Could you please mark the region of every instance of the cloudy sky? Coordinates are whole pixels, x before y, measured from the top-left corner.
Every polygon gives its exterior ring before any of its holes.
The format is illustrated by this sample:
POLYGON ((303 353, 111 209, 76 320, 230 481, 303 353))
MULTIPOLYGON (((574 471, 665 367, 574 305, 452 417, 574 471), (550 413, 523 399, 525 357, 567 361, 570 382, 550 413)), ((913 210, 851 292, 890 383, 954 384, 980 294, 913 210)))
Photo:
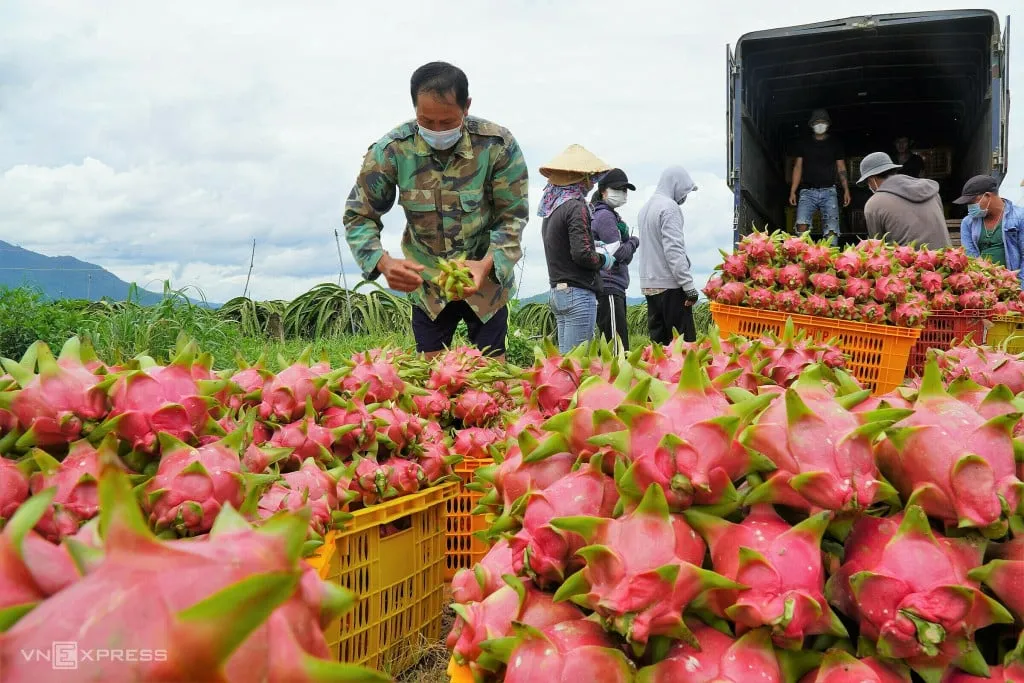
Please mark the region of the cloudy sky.
MULTIPOLYGON (((854 15, 957 7, 955 2, 869 1, 844 5, 796 0, 784 3, 738 0, 728 3, 617 2, 568 0, 364 2, 233 0, 158 2, 150 0, 3 0, 0 4, 0 239, 51 255, 71 254, 157 290, 159 281, 198 286, 215 302, 243 293, 252 239, 257 241, 251 294, 258 298, 290 298, 320 282, 338 280, 338 260, 334 237, 343 204, 368 144, 413 115, 407 89, 410 72, 424 62, 441 58, 459 65, 468 73, 474 113, 507 126, 521 143, 531 174, 531 217, 544 187, 537 168, 570 143, 581 143, 611 164, 623 167, 637 186, 622 214, 631 225, 665 165, 682 162, 701 188, 685 205, 686 236, 701 284, 731 238, 732 196, 725 182, 725 47, 745 32, 854 15)), ((524 295, 539 293, 547 287, 539 218, 532 218, 525 235, 524 295)), ((1024 171, 1024 105, 1011 111, 1011 163, 1003 194, 1017 200, 1024 171)), ((1024 27, 1023 23, 1014 32, 1011 84, 1019 102, 1024 88, 1024 27)), ((385 246, 397 254, 403 220, 398 208, 385 219, 385 246)), ((342 235, 343 254, 350 285, 360 279, 342 235)), ((989 2, 1004 22, 1015 0, 989 2)))

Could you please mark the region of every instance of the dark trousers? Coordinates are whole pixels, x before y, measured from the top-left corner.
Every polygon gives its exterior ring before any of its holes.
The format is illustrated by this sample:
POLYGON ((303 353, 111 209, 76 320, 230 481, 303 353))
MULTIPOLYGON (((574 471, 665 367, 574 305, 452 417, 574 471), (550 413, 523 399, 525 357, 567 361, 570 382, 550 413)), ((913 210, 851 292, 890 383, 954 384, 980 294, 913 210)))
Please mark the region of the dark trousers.
POLYGON ((659 294, 646 296, 649 334, 651 341, 665 345, 672 343, 674 329, 686 341, 692 342, 697 340, 692 313, 692 306, 685 306, 686 297, 682 288, 667 290, 659 294))
POLYGON ((460 321, 465 321, 470 342, 489 356, 505 355, 508 313, 507 306, 502 306, 486 323, 482 322, 466 301, 455 301, 447 304, 436 320, 431 320, 428 314, 417 306, 413 306, 412 326, 418 352, 436 352, 450 347, 457 327, 460 321))
POLYGON ((598 306, 597 311, 597 327, 609 342, 612 338, 612 315, 614 315, 616 330, 624 350, 629 350, 629 336, 626 315, 626 299, 625 294, 614 292, 606 292, 597 295, 598 306), (608 298, 612 299, 611 304, 608 298))

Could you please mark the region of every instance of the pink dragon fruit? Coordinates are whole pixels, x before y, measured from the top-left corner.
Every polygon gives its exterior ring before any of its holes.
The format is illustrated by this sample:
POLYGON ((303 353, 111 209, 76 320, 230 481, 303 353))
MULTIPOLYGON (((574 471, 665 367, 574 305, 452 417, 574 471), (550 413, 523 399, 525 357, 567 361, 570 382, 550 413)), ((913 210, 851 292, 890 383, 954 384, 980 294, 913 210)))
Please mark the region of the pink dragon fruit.
MULTIPOLYGON (((72 443, 68 454, 60 463, 39 449, 32 451, 33 458, 40 470, 30 477, 30 491, 34 495, 52 487, 57 487, 51 508, 46 511, 36 528, 38 532, 52 542, 59 542, 62 537, 73 535, 83 523, 95 516, 99 510, 97 485, 100 469, 100 453, 88 442, 83 440, 72 443)), ((116 459, 115 440, 109 436, 100 447, 110 456, 116 459)))
POLYGON ((536 360, 534 365, 527 373, 526 385, 534 388, 529 396, 531 406, 536 408, 543 414, 547 416, 553 415, 566 409, 580 383, 582 372, 579 362, 571 357, 563 357, 557 355, 557 350, 548 341, 545 352, 538 347, 535 351, 536 360))
POLYGON ((802 677, 798 683, 870 683, 911 683, 910 673, 901 665, 894 662, 884 662, 874 657, 856 658, 844 650, 833 649, 826 652, 820 666, 802 677))
POLYGON ((331 449, 335 441, 359 427, 349 424, 332 430, 317 424, 315 414, 311 411, 307 411, 307 417, 293 423, 281 425, 270 439, 269 446, 273 448, 282 448, 291 450, 289 456, 280 461, 282 466, 287 469, 296 469, 308 458, 312 458, 326 465, 331 463, 334 459, 331 449))
POLYGON ((803 266, 796 264, 790 264, 779 269, 777 276, 777 280, 779 284, 787 289, 794 290, 801 290, 807 283, 807 274, 803 266))
POLYGON ((282 481, 273 483, 259 498, 257 515, 264 520, 283 510, 296 512, 308 507, 310 518, 309 527, 321 536, 334 524, 343 520, 345 516, 339 509, 356 496, 349 493, 349 476, 347 468, 340 467, 328 472, 318 467, 313 459, 307 459, 299 470, 281 475, 282 481))
POLYGON ((485 391, 476 389, 468 389, 458 396, 453 407, 453 415, 468 427, 476 426, 481 427, 487 426, 500 415, 498 404, 493 397, 485 391))
POLYGON ((463 604, 482 601, 505 585, 503 575, 514 574, 513 565, 513 555, 507 540, 501 539, 495 543, 479 562, 471 568, 460 569, 451 580, 452 601, 463 604))
POLYGON ((245 450, 242 456, 241 461, 245 471, 250 473, 259 474, 267 473, 271 465, 287 457, 290 453, 289 449, 272 448, 259 446, 252 442, 245 450))
POLYGON ((634 683, 635 666, 616 646, 599 624, 583 619, 574 619, 541 629, 515 625, 515 636, 495 641, 486 641, 481 647, 508 665, 502 683, 533 683, 540 680, 549 683, 576 683, 580 681, 600 681, 604 683, 634 683))
POLYGON ((271 419, 284 422, 292 422, 303 417, 308 397, 312 399, 314 410, 318 412, 323 411, 329 403, 329 392, 326 386, 328 379, 323 372, 326 368, 308 365, 309 355, 307 351, 296 363, 288 366, 265 384, 262 393, 262 399, 259 409, 259 415, 263 420, 271 419))
POLYGON ((355 456, 355 466, 349 486, 350 490, 355 494, 355 499, 365 506, 373 505, 381 502, 381 491, 386 491, 388 472, 386 466, 380 465, 374 458, 355 456))
POLYGON ((273 374, 263 367, 261 361, 252 366, 245 367, 230 375, 229 379, 230 385, 234 390, 226 389, 228 393, 226 404, 231 410, 258 406, 261 400, 264 386, 273 378, 273 374))
POLYGON ((893 257, 895 261, 905 268, 911 268, 916 262, 918 254, 917 250, 914 247, 902 245, 896 247, 893 251, 893 257))
POLYGON ((588 441, 595 435, 624 430, 624 425, 612 412, 626 400, 643 400, 647 396, 640 396, 648 385, 641 383, 638 387, 636 395, 629 394, 633 378, 632 366, 625 364, 617 371, 614 384, 601 377, 592 376, 583 381, 568 410, 550 418, 542 426, 547 435, 538 448, 532 450, 526 460, 533 461, 551 454, 567 451, 579 455, 597 450, 588 441))
POLYGON ((918 251, 915 261, 914 267, 921 271, 937 271, 941 266, 942 259, 939 252, 926 249, 922 249, 918 251))
POLYGON ((414 396, 413 399, 417 414, 424 419, 439 419, 447 413, 451 407, 451 402, 447 395, 438 390, 428 390, 427 394, 414 396))
POLYGON ((1019 618, 1024 619, 1024 592, 1020 591, 1024 583, 1024 536, 1018 536, 1013 539, 997 546, 990 546, 989 553, 993 558, 988 564, 971 570, 968 576, 971 580, 984 583, 1005 606, 1019 618))
POLYGON ((716 275, 714 276, 710 277, 702 291, 708 299, 713 301, 717 300, 722 287, 724 283, 723 279, 720 276, 716 275))
POLYGON ((3 525, 11 517, 28 496, 29 492, 29 479, 23 470, 11 460, 0 456, 0 529, 3 525))
POLYGON ((2 359, 3 366, 19 386, 20 391, 0 391, 0 408, 9 408, 24 432, 17 441, 18 448, 62 446, 87 435, 107 414, 108 406, 102 377, 95 375, 71 355, 56 361, 46 343, 38 342, 35 352, 40 374, 34 374, 30 368, 8 359, 2 359))
POLYGON ((947 311, 956 310, 959 304, 958 298, 953 294, 947 291, 942 291, 932 296, 930 303, 932 310, 939 311, 947 311))
POLYGON ((807 250, 811 243, 809 240, 802 237, 793 236, 784 239, 780 247, 783 256, 786 260, 793 261, 798 260, 807 250))
POLYGON ((892 273, 893 262, 890 256, 883 254, 877 254, 867 258, 865 262, 865 273, 876 278, 888 276, 892 273))
POLYGON ((923 324, 927 316, 928 312, 925 308, 918 304, 910 303, 906 303, 897 304, 892 313, 892 321, 895 325, 907 327, 918 327, 923 324))
POLYGON ((875 644, 879 654, 887 659, 903 659, 926 680, 939 680, 944 670, 954 662, 960 668, 982 675, 987 674, 987 668, 973 641, 973 631, 993 623, 1012 623, 1012 616, 994 600, 984 595, 968 577, 968 572, 980 565, 984 554, 984 545, 971 538, 936 537, 931 530, 924 509, 912 503, 895 517, 882 519, 864 515, 856 521, 846 542, 844 562, 827 582, 826 592, 832 605, 859 623, 861 638, 875 644))
POLYGON ((419 447, 418 461, 429 484, 435 484, 445 477, 449 477, 454 474, 452 467, 463 460, 463 456, 451 452, 448 442, 443 433, 434 434, 434 430, 441 432, 440 427, 435 423, 428 423, 424 429, 419 447))
POLYGON ((485 360, 482 354, 478 349, 467 347, 461 347, 449 350, 435 358, 431 372, 426 383, 426 389, 433 391, 437 391, 449 397, 455 396, 465 388, 472 372, 484 366, 485 360))
MULTIPOLYGON (((575 567, 573 554, 584 545, 583 539, 572 533, 565 533, 551 525, 551 519, 574 515, 610 517, 619 499, 614 480, 602 472, 602 456, 596 455, 591 461, 540 491, 528 491, 523 501, 525 508, 522 523, 522 530, 509 540, 516 574, 531 576, 540 587, 560 584, 568 571, 575 567)), ((500 530, 504 520, 500 518, 494 524, 500 530)))
POLYGON ((774 502, 806 509, 842 510, 863 509, 893 494, 892 490, 880 479, 872 451, 872 439, 897 419, 906 415, 906 411, 884 412, 865 424, 844 406, 853 405, 867 397, 867 391, 837 399, 821 381, 820 368, 812 366, 803 372, 797 381, 782 395, 778 395, 741 437, 742 444, 769 459, 777 468, 765 481, 748 495, 745 504, 774 502))
POLYGON ((754 283, 763 287, 772 287, 775 283, 775 270, 770 264, 761 264, 751 268, 750 278, 754 283))
POLYGON ((943 290, 944 284, 942 274, 931 271, 925 271, 920 273, 920 288, 925 292, 933 295, 938 293, 943 290))
POLYGON ((386 500, 414 493, 429 485, 429 481, 423 469, 417 462, 400 458, 391 458, 388 462, 386 488, 381 492, 381 499, 386 500))
POLYGON ((872 286, 870 280, 855 277, 851 277, 846 280, 844 291, 845 296, 853 298, 859 303, 867 302, 871 299, 872 291, 872 286))
POLYGON ((685 641, 674 641, 666 657, 658 663, 640 670, 637 679, 637 683, 706 683, 710 681, 717 683, 747 683, 751 681, 760 681, 764 683, 783 683, 784 677, 767 631, 763 629, 749 631, 737 640, 695 619, 687 619, 686 624, 699 648, 685 641))
POLYGON ((753 308, 765 310, 771 310, 774 306, 775 293, 772 290, 761 287, 750 289, 747 299, 747 305, 753 308))
POLYGON ((607 629, 619 633, 629 640, 638 656, 643 653, 649 638, 657 635, 688 634, 681 614, 690 602, 710 589, 739 589, 740 585, 717 574, 700 568, 705 552, 705 544, 681 516, 671 515, 662 488, 654 483, 647 490, 636 509, 616 519, 607 519, 579 516, 556 519, 551 523, 554 528, 586 539, 586 546, 579 549, 579 553, 586 561, 586 566, 564 582, 555 595, 556 602, 571 599, 596 613, 607 629))
POLYGON ((900 493, 922 507, 926 513, 961 527, 979 528, 1000 537, 1006 527, 1003 506, 1013 515, 1020 509, 1024 484, 1016 477, 1012 429, 1017 420, 1015 415, 1004 415, 987 420, 969 406, 953 397, 945 390, 937 363, 931 358, 927 363, 912 414, 901 420, 877 449, 878 465, 900 493))
POLYGON ((833 250, 824 244, 812 244, 804 253, 802 261, 808 271, 815 272, 819 272, 827 270, 831 265, 833 257, 833 250))
POLYGON ((422 432, 424 421, 411 415, 397 406, 384 406, 372 411, 371 416, 376 423, 378 444, 385 447, 392 455, 404 452, 416 442, 422 432))
POLYGON ((504 577, 507 584, 495 591, 482 601, 465 605, 457 603, 451 606, 457 617, 447 637, 447 645, 456 663, 467 666, 479 676, 484 671, 497 672, 503 663, 499 658, 484 651, 480 644, 510 635, 514 622, 540 630, 560 623, 582 619, 584 614, 575 606, 555 603, 549 594, 541 592, 531 583, 522 581, 509 574, 504 577))
POLYGON ((746 254, 753 263, 767 263, 773 260, 777 253, 777 248, 774 239, 768 234, 761 232, 755 231, 743 237, 737 247, 737 253, 746 254))
POLYGON ((719 293, 718 302, 728 305, 739 305, 743 303, 747 293, 747 288, 745 284, 741 282, 731 282, 724 284, 719 293))
POLYGON ((491 458, 490 447, 499 442, 501 438, 500 432, 490 428, 473 427, 457 431, 452 449, 454 453, 460 455, 469 460, 482 460, 491 458))
POLYGON ((969 291, 961 294, 958 298, 958 302, 959 308, 966 310, 976 310, 984 307, 982 293, 977 291, 969 291))
POLYGON ((830 300, 823 296, 816 294, 812 294, 807 298, 806 303, 807 312, 811 315, 816 316, 821 316, 826 317, 830 315, 832 308, 830 300))
POLYGON ((714 569, 723 576, 748 587, 742 590, 715 591, 708 597, 716 613, 735 622, 739 632, 764 626, 770 627, 776 644, 787 649, 799 649, 805 636, 825 633, 841 637, 849 636, 837 616, 831 611, 823 593, 825 577, 820 552, 822 537, 830 520, 830 512, 819 513, 792 527, 780 518, 771 505, 754 505, 745 520, 739 524, 692 510, 684 511, 685 518, 704 538, 708 545, 714 569))
POLYGON ((945 249, 942 253, 942 265, 954 273, 958 273, 966 270, 970 262, 968 255, 963 247, 945 249))
POLYGON ((1024 391, 1024 360, 1019 356, 997 349, 966 344, 960 344, 940 353, 937 359, 945 377, 952 379, 967 378, 982 386, 993 388, 1001 384, 1007 386, 1015 395, 1024 391))
POLYGON ((802 312, 805 304, 804 298, 798 291, 792 290, 777 292, 775 298, 775 308, 781 311, 793 313, 797 313, 802 312))
POLYGON ((959 294, 970 291, 975 286, 972 280, 968 273, 954 273, 945 277, 945 285, 955 294, 959 294))
POLYGON ((361 399, 355 398, 344 401, 335 395, 331 395, 331 405, 321 414, 321 424, 337 436, 332 447, 335 454, 344 459, 351 458, 352 454, 372 451, 376 445, 377 425, 361 399), (350 425, 356 426, 350 431, 344 432, 340 429, 350 425))
POLYGON ((401 378, 387 351, 378 349, 358 354, 354 354, 347 365, 349 366, 341 382, 341 389, 354 394, 363 390, 366 402, 377 403, 397 399, 405 390, 406 384, 401 378))
POLYGON ((500 463, 476 469, 476 476, 484 485, 480 487, 485 493, 479 502, 480 508, 498 507, 510 516, 515 502, 531 491, 542 491, 570 474, 577 460, 576 456, 568 452, 550 455, 542 459, 525 462, 520 446, 513 446, 500 463))
POLYGON ((161 458, 155 475, 146 486, 146 506, 150 522, 157 533, 171 528, 182 536, 209 532, 223 505, 229 504, 238 509, 245 498, 245 488, 238 451, 243 438, 243 432, 239 430, 220 441, 195 449, 165 434, 161 435, 161 458))
POLYGON ((860 319, 864 322, 876 324, 882 324, 888 319, 888 311, 885 305, 875 302, 863 304, 859 308, 859 313, 860 319))
POLYGON ((842 367, 845 363, 842 353, 831 344, 820 346, 809 340, 805 332, 796 333, 792 320, 787 320, 781 339, 771 336, 765 336, 761 341, 762 353, 770 361, 760 370, 776 384, 784 387, 792 383, 806 367, 815 363, 823 363, 831 368, 842 367))
POLYGON ((834 266, 836 271, 848 277, 858 277, 865 272, 865 259, 860 253, 852 249, 846 249, 835 261, 834 266))
POLYGON ((817 272, 810 276, 810 281, 816 293, 825 296, 834 296, 840 293, 843 289, 843 283, 833 274, 825 272, 817 272))
POLYGON ((324 677, 356 676, 357 668, 326 661, 329 652, 320 627, 352 600, 351 595, 312 576, 299 580, 301 542, 307 521, 299 516, 284 516, 254 531, 233 511, 226 508, 206 539, 160 542, 145 527, 125 474, 105 470, 100 483, 105 533, 104 556, 90 572, 40 604, 7 630, 0 642, 0 657, 5 663, 4 680, 19 683, 50 678, 51 663, 19 657, 18 652, 49 648, 53 638, 77 642, 80 651, 96 652, 111 648, 164 652, 166 656, 113 662, 103 657, 77 659, 76 676, 115 683, 140 680, 209 680, 211 676, 229 682, 259 680, 310 681, 324 677), (81 619, 81 605, 89 605, 89 620, 81 619))
POLYGON ((747 256, 741 253, 726 254, 723 250, 723 259, 722 270, 724 274, 733 280, 741 280, 745 279, 748 273, 747 256))
POLYGON ((898 303, 906 297, 907 291, 905 283, 899 278, 895 276, 883 276, 876 279, 873 291, 873 295, 876 301, 883 303, 898 303))
POLYGON ((853 320, 858 314, 858 308, 854 299, 849 297, 839 296, 832 301, 832 306, 831 315, 836 318, 846 320, 853 320))

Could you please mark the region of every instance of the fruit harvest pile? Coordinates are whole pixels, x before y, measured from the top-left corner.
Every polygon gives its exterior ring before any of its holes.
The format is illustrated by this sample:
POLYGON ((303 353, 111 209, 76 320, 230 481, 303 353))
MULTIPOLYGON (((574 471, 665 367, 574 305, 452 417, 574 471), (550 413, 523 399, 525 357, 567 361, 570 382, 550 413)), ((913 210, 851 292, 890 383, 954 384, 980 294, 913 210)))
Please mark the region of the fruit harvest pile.
POLYGON ((723 262, 715 268, 721 272, 710 279, 704 291, 710 300, 723 304, 864 322, 911 327, 921 326, 931 311, 989 310, 992 314, 1024 313, 1024 297, 1017 274, 991 262, 968 257, 963 247, 935 251, 888 244, 878 240, 865 240, 840 252, 825 242, 814 242, 808 237, 755 231, 742 239, 733 254, 723 253, 723 262))
POLYGON ((933 683, 1024 680, 1019 622, 1024 616, 1024 523, 1022 513, 1024 443, 1015 438, 1024 428, 1024 359, 996 350, 967 345, 931 355, 923 377, 884 396, 873 396, 790 331, 788 342, 765 346, 739 338, 676 342, 663 351, 639 350, 627 359, 580 355, 546 358, 534 368, 526 412, 508 431, 508 449, 494 466, 476 471, 492 548, 477 566, 459 572, 451 583, 457 618, 447 642, 455 661, 478 681, 533 682, 613 681, 655 683, 787 681, 806 683, 927 681, 933 683))
POLYGON ((143 356, 118 365, 104 365, 88 345, 73 337, 56 358, 44 343, 35 343, 20 361, 4 359, 0 383, 0 676, 3 681, 39 680, 52 670, 47 660, 26 660, 18 652, 49 651, 51 641, 73 641, 81 651, 118 647, 149 652, 134 664, 91 659, 79 662, 78 674, 91 680, 208 680, 222 666, 229 681, 386 680, 380 675, 323 661, 330 654, 322 631, 356 596, 323 582, 302 558, 323 543, 323 535, 358 510, 455 479, 451 466, 465 456, 478 457, 503 436, 502 413, 516 406, 505 368, 469 349, 454 350, 429 362, 405 352, 379 350, 358 355, 336 371, 325 362, 309 364, 308 354, 273 375, 259 364, 213 373, 212 358, 182 338, 172 362, 162 366, 143 356))

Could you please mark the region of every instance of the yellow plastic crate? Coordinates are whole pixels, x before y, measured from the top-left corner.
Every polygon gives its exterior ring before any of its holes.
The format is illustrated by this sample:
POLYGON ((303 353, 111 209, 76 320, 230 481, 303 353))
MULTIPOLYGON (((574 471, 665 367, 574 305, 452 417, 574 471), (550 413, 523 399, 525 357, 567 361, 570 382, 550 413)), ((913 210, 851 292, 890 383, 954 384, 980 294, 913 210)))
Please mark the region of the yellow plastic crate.
POLYGON ((479 468, 493 464, 493 458, 484 459, 466 459, 455 466, 454 471, 462 479, 458 494, 448 501, 447 532, 446 540, 447 546, 445 578, 449 582, 460 569, 471 567, 483 557, 489 549, 488 545, 472 534, 487 528, 485 516, 470 514, 483 494, 465 490, 465 484, 472 481, 474 472, 479 468))
POLYGON ((911 351, 920 335, 923 328, 907 328, 848 321, 827 318, 725 305, 713 302, 710 306, 713 318, 723 337, 735 334, 755 339, 768 332, 781 336, 788 318, 792 318, 795 330, 803 330, 820 342, 837 336, 840 349, 847 358, 847 370, 875 394, 884 394, 894 389, 903 382, 911 351))
POLYGON ((332 654, 338 661, 362 665, 396 675, 414 665, 426 645, 435 643, 441 638, 441 620, 444 607, 445 533, 448 501, 458 494, 459 483, 450 483, 357 511, 344 530, 329 532, 318 552, 307 560, 323 579, 340 585, 354 592, 358 599, 355 608, 328 626, 325 635, 332 654), (404 529, 381 537, 383 527, 396 522, 404 529))
POLYGON ((1024 352, 1024 317, 1017 315, 996 315, 991 318, 993 325, 988 331, 986 338, 986 345, 993 347, 1001 347, 1005 343, 1006 352, 1018 354, 1024 352))

